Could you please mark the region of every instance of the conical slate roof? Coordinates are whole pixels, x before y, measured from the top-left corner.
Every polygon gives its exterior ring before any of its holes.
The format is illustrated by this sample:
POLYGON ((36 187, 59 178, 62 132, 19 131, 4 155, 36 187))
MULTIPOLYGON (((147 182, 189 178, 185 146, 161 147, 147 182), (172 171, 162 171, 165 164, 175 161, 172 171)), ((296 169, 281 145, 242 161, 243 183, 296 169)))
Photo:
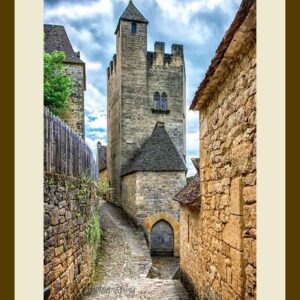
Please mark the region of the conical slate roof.
POLYGON ((172 141, 165 128, 163 122, 157 122, 152 134, 146 141, 141 148, 136 154, 122 170, 122 176, 135 172, 140 171, 188 171, 183 160, 172 141))
POLYGON ((118 30, 120 25, 120 21, 122 20, 133 21, 141 23, 147 23, 148 25, 148 21, 136 7, 133 3, 134 2, 130 1, 127 7, 124 11, 119 20, 115 33, 117 33, 118 30))
POLYGON ((63 25, 58 25, 44 24, 44 51, 48 53, 51 53, 55 51, 61 51, 65 53, 66 59, 65 57, 65 62, 84 64, 84 62, 79 58, 79 54, 78 54, 74 51, 67 34, 65 29, 63 25))

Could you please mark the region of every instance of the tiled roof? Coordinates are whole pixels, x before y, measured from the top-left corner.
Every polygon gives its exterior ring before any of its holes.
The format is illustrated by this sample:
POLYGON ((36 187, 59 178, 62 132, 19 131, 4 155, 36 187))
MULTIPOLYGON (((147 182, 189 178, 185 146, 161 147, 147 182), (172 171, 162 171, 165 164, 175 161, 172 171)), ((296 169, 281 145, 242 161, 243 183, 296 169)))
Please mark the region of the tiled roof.
MULTIPOLYGON (((225 54, 232 41, 235 35, 238 31, 248 15, 251 9, 256 2, 255 0, 243 0, 235 17, 229 28, 226 32, 223 38, 216 51, 216 53, 209 66, 204 78, 201 82, 195 94, 194 98, 190 107, 190 109, 196 109, 199 99, 204 93, 206 89, 209 85, 216 71, 221 64, 225 56, 225 54)), ((227 61, 227 65, 231 65, 227 61)))
POLYGON ((188 171, 183 160, 172 141, 165 128, 163 122, 157 122, 152 134, 146 141, 129 162, 122 170, 122 176, 135 172, 140 171, 188 171))
POLYGON ((84 62, 79 58, 79 54, 75 52, 74 51, 66 32, 64 26, 60 25, 54 25, 44 24, 44 48, 45 52, 50 53, 54 52, 55 51, 61 51, 65 53, 66 57, 65 62, 75 63, 80 64, 84 64, 84 62))
POLYGON ((193 158, 192 161, 194 165, 197 170, 197 174, 192 177, 192 178, 188 180, 188 182, 184 188, 176 195, 174 199, 180 203, 182 205, 188 205, 199 206, 200 204, 200 186, 199 165, 199 158, 193 158))
POLYGON ((99 171, 101 171, 107 168, 107 147, 100 144, 102 143, 98 142, 97 149, 97 158, 99 171))
POLYGON ((175 197, 175 201, 178 201, 180 204, 185 205, 189 205, 200 204, 200 178, 198 172, 189 182, 175 197))
POLYGON ((120 25, 120 21, 122 20, 133 21, 141 23, 147 23, 148 25, 148 21, 136 7, 133 3, 134 2, 130 1, 127 7, 124 11, 119 20, 115 33, 117 33, 118 30, 120 25))

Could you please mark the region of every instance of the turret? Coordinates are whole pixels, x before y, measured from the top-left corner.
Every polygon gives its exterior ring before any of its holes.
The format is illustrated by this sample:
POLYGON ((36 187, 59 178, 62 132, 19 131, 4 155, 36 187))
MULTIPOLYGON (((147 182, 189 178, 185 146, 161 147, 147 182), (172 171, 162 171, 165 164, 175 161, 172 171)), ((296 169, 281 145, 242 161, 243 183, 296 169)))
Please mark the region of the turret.
POLYGON ((115 31, 116 36, 117 35, 119 31, 122 21, 131 23, 131 31, 134 31, 131 33, 136 33, 137 31, 138 24, 148 24, 148 21, 136 7, 131 0, 129 3, 127 7, 119 19, 117 27, 115 31))

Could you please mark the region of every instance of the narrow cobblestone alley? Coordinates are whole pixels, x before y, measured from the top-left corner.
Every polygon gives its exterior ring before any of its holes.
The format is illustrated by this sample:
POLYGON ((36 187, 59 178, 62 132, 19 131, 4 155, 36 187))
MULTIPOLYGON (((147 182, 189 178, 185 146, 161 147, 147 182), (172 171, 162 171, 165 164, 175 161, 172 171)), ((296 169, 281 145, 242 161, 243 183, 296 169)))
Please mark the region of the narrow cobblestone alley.
POLYGON ((152 267, 152 260, 143 233, 130 223, 120 208, 106 202, 102 202, 101 209, 101 225, 104 232, 96 273, 95 283, 92 286, 81 299, 83 300, 118 299, 178 299, 182 300, 189 299, 187 292, 183 287, 180 281, 171 279, 178 268, 178 259, 172 258, 154 258, 152 267))

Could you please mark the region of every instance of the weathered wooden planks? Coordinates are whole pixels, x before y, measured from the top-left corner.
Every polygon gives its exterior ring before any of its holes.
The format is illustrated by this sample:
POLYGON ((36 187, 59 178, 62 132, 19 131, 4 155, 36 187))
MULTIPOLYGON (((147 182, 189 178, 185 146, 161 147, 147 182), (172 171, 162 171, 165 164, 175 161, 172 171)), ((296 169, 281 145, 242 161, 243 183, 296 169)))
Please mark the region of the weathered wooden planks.
POLYGON ((57 117, 52 114, 47 108, 44 108, 44 171, 48 172, 64 174, 76 177, 87 175, 96 181, 98 177, 98 167, 96 163, 91 150, 82 138, 57 117))

